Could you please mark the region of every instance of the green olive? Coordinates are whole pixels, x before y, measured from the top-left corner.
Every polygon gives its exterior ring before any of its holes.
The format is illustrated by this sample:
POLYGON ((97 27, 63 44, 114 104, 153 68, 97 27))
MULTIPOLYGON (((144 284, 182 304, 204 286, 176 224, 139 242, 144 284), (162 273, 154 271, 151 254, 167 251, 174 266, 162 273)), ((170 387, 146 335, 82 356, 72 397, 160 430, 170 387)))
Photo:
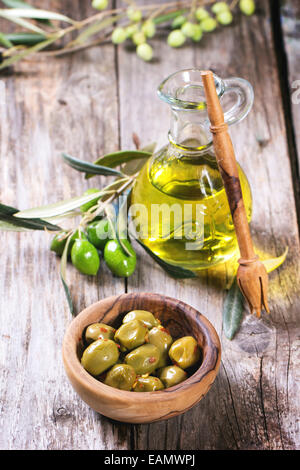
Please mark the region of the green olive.
POLYGON ((216 18, 218 22, 219 23, 223 25, 228 25, 232 23, 233 19, 232 13, 231 13, 229 9, 228 11, 223 11, 219 13, 216 17, 216 18))
POLYGON ((100 261, 98 253, 96 249, 89 241, 85 240, 81 240, 77 239, 74 244, 71 251, 71 257, 72 263, 81 273, 89 275, 96 275, 98 271, 100 265, 100 261))
POLYGON ((133 320, 126 323, 121 326, 115 333, 114 340, 127 350, 132 350, 145 343, 148 336, 148 329, 141 321, 137 320, 133 320))
POLYGON ((172 29, 180 28, 187 20, 185 16, 181 15, 177 16, 177 18, 176 16, 171 25, 172 29))
POLYGON ((130 24, 125 28, 126 34, 127 39, 132 37, 134 33, 138 31, 138 25, 136 24, 130 24))
POLYGON ((92 3, 92 7, 99 10, 105 10, 103 9, 107 8, 108 4, 108 0, 93 0, 92 3))
POLYGON ((255 11, 255 4, 254 0, 240 0, 239 3, 240 10, 246 15, 251 16, 255 11))
POLYGON ((87 227, 87 233, 89 241, 98 249, 104 250, 106 244, 109 239, 113 238, 112 230, 107 219, 103 219, 99 221, 94 221, 90 223, 87 227))
POLYGON ((218 14, 221 12, 226 11, 230 11, 228 4, 224 1, 218 1, 220 2, 216 2, 211 8, 212 12, 217 15, 218 14))
POLYGON ((130 21, 135 22, 139 22, 142 18, 142 11, 138 9, 136 9, 135 5, 134 5, 127 7, 127 15, 130 20, 130 21))
POLYGON ((117 361, 119 357, 119 350, 116 344, 112 340, 106 339, 100 339, 90 344, 85 350, 83 354, 81 359, 81 363, 86 370, 91 374, 95 376, 99 375, 114 365, 117 361))
POLYGON ((151 38, 155 35, 156 29, 156 28, 155 24, 153 20, 150 19, 146 21, 145 22, 142 26, 142 30, 145 35, 147 38, 151 38))
POLYGON ((200 7, 196 9, 195 15, 198 21, 201 21, 206 18, 210 16, 208 12, 205 8, 201 7, 200 7))
POLYGON ((130 365, 124 364, 116 364, 109 370, 104 381, 105 384, 115 388, 127 391, 131 391, 132 387, 136 380, 136 374, 134 370, 130 365))
POLYGON ((127 323, 128 322, 136 319, 141 321, 150 329, 160 324, 159 320, 157 320, 151 312, 143 310, 134 310, 129 312, 125 315, 123 319, 123 323, 127 323))
POLYGON ((159 371, 159 377, 163 384, 164 384, 165 388, 168 388, 176 385, 182 382, 183 381, 187 378, 187 374, 184 370, 179 367, 175 365, 164 367, 159 371))
POLYGON ((120 44, 126 40, 127 36, 125 28, 121 27, 116 27, 112 33, 111 39, 114 45, 115 44, 120 44))
POLYGON ((156 391, 164 389, 164 386, 160 379, 156 377, 150 376, 146 377, 138 377, 137 380, 136 384, 134 387, 134 392, 149 392, 156 391))
POLYGON ((149 44, 145 43, 142 43, 138 45, 136 49, 137 56, 141 58, 143 60, 147 62, 151 60, 153 57, 153 50, 151 46, 149 44))
POLYGON ((123 277, 128 277, 133 274, 136 266, 136 254, 128 240, 124 239, 122 242, 132 256, 125 254, 123 250, 121 245, 118 240, 111 240, 106 243, 104 250, 104 259, 106 263, 109 268, 116 276, 123 277))
POLYGON ((143 44, 146 42, 146 38, 145 34, 142 31, 138 31, 134 33, 132 37, 132 40, 136 46, 137 45, 143 44))
POLYGON ((95 323, 88 326, 85 332, 85 340, 87 344, 91 344, 92 342, 97 340, 100 339, 108 339, 112 340, 114 339, 114 335, 116 330, 112 327, 108 325, 100 323, 95 323))
POLYGON ((196 42, 199 42, 201 39, 203 35, 202 30, 200 25, 195 25, 195 28, 194 33, 192 37, 192 40, 196 42))
POLYGON ((192 38, 195 33, 196 29, 196 24, 193 23, 189 21, 188 21, 184 23, 181 28, 181 32, 187 37, 192 38))
POLYGON ((172 345, 169 351, 169 356, 173 363, 179 366, 183 369, 190 367, 197 363, 200 358, 201 353, 198 345, 195 339, 191 336, 186 336, 176 340, 172 345))
POLYGON ((154 345, 150 344, 145 344, 130 352, 125 356, 125 362, 133 367, 138 375, 150 374, 156 369, 160 359, 160 352, 158 348, 154 345))
POLYGON ((165 367, 169 363, 169 359, 168 352, 170 348, 173 341, 172 337, 166 329, 161 326, 153 327, 149 332, 148 338, 148 342, 157 346, 161 353, 160 362, 159 360, 158 368, 165 367))
POLYGON ((170 32, 167 39, 167 42, 170 47, 175 47, 173 48, 181 47, 184 43, 186 41, 186 37, 180 29, 175 29, 175 30, 170 32))
POLYGON ((68 248, 68 257, 69 255, 70 257, 72 248, 77 240, 86 240, 87 242, 87 238, 84 232, 82 231, 76 230, 72 236, 71 236, 68 248))
POLYGON ((210 17, 208 17, 201 21, 200 25, 203 32, 210 32, 217 28, 217 22, 214 18, 210 17))
POLYGON ((62 256, 67 239, 67 235, 66 237, 67 232, 65 231, 63 231, 54 236, 54 237, 51 242, 50 249, 52 251, 53 251, 60 256, 62 256))
MULTIPOLYGON (((62 231, 53 238, 50 246, 50 250, 53 251, 60 256, 62 256, 67 240, 68 237, 66 236, 68 232, 64 231, 62 231)), ((87 240, 87 238, 83 231, 79 232, 77 229, 76 231, 72 236, 69 243, 68 248, 68 255, 70 255, 72 247, 77 239, 87 240)))

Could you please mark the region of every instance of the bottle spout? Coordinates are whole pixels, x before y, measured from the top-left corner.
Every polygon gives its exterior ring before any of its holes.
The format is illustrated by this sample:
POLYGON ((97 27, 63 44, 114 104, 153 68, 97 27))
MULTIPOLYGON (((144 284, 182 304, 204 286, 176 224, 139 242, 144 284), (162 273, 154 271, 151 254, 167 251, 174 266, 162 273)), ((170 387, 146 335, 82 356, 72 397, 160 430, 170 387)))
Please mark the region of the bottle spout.
MULTIPOLYGON (((201 111, 206 109, 206 102, 202 77, 200 69, 186 69, 174 73, 165 79, 158 87, 158 94, 161 99, 171 105, 172 109, 201 111)), ((218 76, 214 75, 217 92, 219 97, 223 95, 225 88, 224 82, 218 76)))
MULTIPOLYGON (((158 87, 158 94, 160 98, 171 106, 172 113, 169 137, 171 142, 185 148, 185 142, 193 142, 192 147, 204 148, 212 143, 212 136, 210 132, 210 124, 208 115, 202 73, 201 69, 194 68, 179 71, 174 73, 165 79, 158 87)), ((253 89, 249 82, 240 78, 231 78, 223 80, 215 74, 213 74, 217 94, 222 104, 225 122, 230 125, 240 121, 246 117, 252 106, 254 98, 253 89)), ((190 143, 186 147, 191 147, 190 143)))
MULTIPOLYGON (((187 69, 175 73, 171 75, 161 83, 158 89, 158 94, 160 98, 171 106, 171 124, 169 134, 169 139, 171 143, 185 149, 203 149, 212 143, 212 137, 209 128, 209 122, 206 105, 204 86, 202 81, 201 70, 197 69, 187 69)), ((224 93, 225 88, 223 82, 219 77, 215 76, 216 86, 220 96, 224 93)))

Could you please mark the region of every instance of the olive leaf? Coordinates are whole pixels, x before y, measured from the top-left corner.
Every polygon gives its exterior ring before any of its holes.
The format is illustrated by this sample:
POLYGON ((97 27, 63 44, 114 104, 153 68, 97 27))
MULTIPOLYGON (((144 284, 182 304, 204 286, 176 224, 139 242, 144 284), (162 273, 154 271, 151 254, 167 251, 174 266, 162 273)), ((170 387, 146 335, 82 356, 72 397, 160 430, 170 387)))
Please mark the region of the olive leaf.
POLYGON ((166 14, 155 17, 153 20, 155 24, 161 24, 167 22, 174 19, 178 16, 182 15, 183 14, 188 10, 185 9, 181 9, 183 10, 179 10, 166 14))
POLYGON ((120 15, 114 15, 116 16, 106 18, 101 21, 96 22, 93 24, 87 27, 82 33, 78 35, 76 39, 70 43, 69 42, 69 47, 74 45, 83 43, 91 36, 97 33, 103 29, 111 25, 119 20, 122 16, 120 15))
POLYGON ((69 308, 72 315, 75 315, 75 313, 70 291, 66 282, 66 267, 67 261, 68 249, 72 234, 74 232, 70 233, 67 239, 61 259, 60 268, 60 273, 61 279, 64 289, 68 303, 69 308))
POLYGON ((44 230, 45 228, 51 231, 58 231, 62 229, 60 227, 49 222, 36 217, 30 218, 24 218, 16 217, 16 214, 19 214, 18 209, 0 203, 0 230, 11 231, 36 230, 44 230))
POLYGON ((131 189, 126 194, 119 197, 119 208, 116 225, 116 236, 124 254, 130 257, 135 256, 128 249, 125 244, 123 240, 128 238, 127 228, 128 214, 127 207, 128 209, 128 201, 130 197, 131 189))
POLYGON ((33 8, 32 6, 27 3, 20 0, 1 0, 2 2, 2 3, 11 8, 33 8))
POLYGON ((104 175, 125 176, 121 172, 113 168, 106 166, 96 164, 87 162, 71 156, 63 152, 62 156, 65 162, 74 169, 81 172, 88 173, 94 175, 104 175))
POLYGON ((106 204, 104 208, 104 212, 108 221, 109 226, 112 233, 113 238, 116 238, 116 230, 115 228, 116 222, 115 223, 116 215, 115 209, 113 204, 106 204))
POLYGON ((0 32, 0 44, 3 45, 3 46, 8 48, 13 47, 13 43, 11 41, 5 34, 0 32))
POLYGON ((98 198, 102 196, 107 193, 104 191, 99 191, 99 192, 81 196, 61 201, 57 203, 52 204, 29 209, 15 213, 15 217, 27 218, 38 217, 46 218, 53 217, 67 213, 77 208, 86 203, 98 198))
POLYGON ((232 340, 239 329, 243 318, 244 304, 244 298, 239 288, 237 283, 237 279, 235 278, 233 283, 228 291, 224 302, 223 311, 223 330, 226 337, 230 340, 232 340))
POLYGON ((143 152, 147 152, 149 155, 145 157, 139 159, 135 159, 127 162, 123 165, 122 169, 125 174, 130 176, 135 174, 136 173, 141 170, 145 163, 153 154, 155 150, 156 144, 157 143, 153 143, 146 146, 141 149, 143 152))
MULTIPOLYGON (((152 154, 152 152, 141 150, 123 150, 125 151, 120 151, 112 153, 106 155, 101 157, 94 162, 94 165, 98 165, 105 166, 110 168, 114 168, 130 161, 144 159, 142 160, 149 158, 152 154)), ((87 179, 93 176, 90 171, 85 177, 87 179)))
POLYGON ((129 181, 129 179, 126 175, 125 177, 121 177, 115 180, 114 181, 103 188, 103 191, 116 191, 123 186, 126 181, 129 181))
POLYGON ((106 154, 105 156, 101 157, 94 162, 94 164, 99 165, 104 165, 113 168, 127 162, 131 160, 143 158, 149 158, 151 155, 151 153, 143 150, 122 150, 124 151, 113 152, 115 153, 106 154))
POLYGON ((115 212, 114 210, 110 210, 112 209, 112 205, 108 205, 105 209, 106 216, 112 233, 113 238, 118 240, 119 243, 123 252, 126 256, 130 257, 135 256, 128 249, 124 243, 124 239, 128 239, 127 238, 124 234, 124 232, 118 232, 118 227, 119 223, 118 221, 119 217, 117 217, 117 221, 116 222, 115 212))
POLYGON ((171 276, 178 279, 183 279, 194 278, 197 276, 194 272, 184 268, 167 263, 156 255, 145 245, 138 239, 135 236, 135 239, 139 245, 143 247, 146 252, 168 273, 171 276))
POLYGON ((27 29, 37 32, 35 33, 45 34, 46 37, 46 34, 41 28, 30 22, 22 18, 12 16, 6 13, 8 11, 10 12, 11 10, 1 10, 0 8, 0 17, 2 17, 26 29, 27 29))
POLYGON ((2 62, 0 66, 0 70, 1 70, 15 63, 24 58, 32 53, 38 52, 40 50, 45 48, 54 42, 61 36, 58 32, 57 34, 44 41, 38 43, 33 46, 26 49, 2 61, 2 62))
POLYGON ((0 220, 0 231, 12 231, 19 232, 28 231, 31 229, 20 226, 17 226, 11 223, 0 220))
POLYGON ((124 240, 128 238, 127 235, 127 203, 130 189, 125 196, 125 200, 120 204, 121 197, 118 198, 118 203, 108 204, 104 207, 104 211, 110 227, 112 234, 113 238, 118 240, 124 254, 129 257, 133 256, 124 243, 124 240))
POLYGON ((72 219, 79 216, 82 216, 82 212, 79 210, 73 210, 68 212, 67 212, 57 216, 47 217, 43 219, 45 221, 56 224, 60 224, 62 220, 68 219, 72 219))
MULTIPOLYGON (((4 34, 0 33, 0 43, 2 38, 3 40, 4 41, 8 41, 10 45, 5 47, 13 47, 13 45, 28 45, 28 46, 37 44, 47 39, 45 35, 43 34, 38 33, 20 32, 16 32, 18 33, 14 33, 4 34)), ((4 43, 2 44, 5 45, 4 43)))
POLYGON ((40 9, 24 7, 22 8, 0 9, 0 15, 8 19, 17 18, 22 18, 35 19, 39 20, 42 19, 62 21, 69 23, 75 24, 76 22, 70 18, 62 14, 50 11, 40 9))
POLYGON ((268 273, 272 272, 273 271, 279 267, 285 260, 287 256, 288 251, 288 247, 287 246, 284 252, 281 256, 275 258, 269 259, 261 260, 265 267, 268 273))
MULTIPOLYGON (((233 281, 229 289, 224 303, 223 314, 223 328, 225 336, 229 339, 232 340, 235 335, 238 331, 242 322, 245 300, 238 286, 236 277, 234 277, 233 281)), ((285 261, 288 251, 288 246, 285 250, 281 256, 274 258, 262 260, 262 264, 263 263, 268 273, 269 273, 276 269, 285 261)))
MULTIPOLYGON (((23 1, 19 0, 2 0, 2 3, 11 8, 17 8, 22 9, 26 8, 28 9, 32 9, 35 8, 31 5, 23 1)), ((44 19, 36 18, 36 20, 44 23, 48 25, 48 26, 52 26, 50 21, 48 19, 44 19)))

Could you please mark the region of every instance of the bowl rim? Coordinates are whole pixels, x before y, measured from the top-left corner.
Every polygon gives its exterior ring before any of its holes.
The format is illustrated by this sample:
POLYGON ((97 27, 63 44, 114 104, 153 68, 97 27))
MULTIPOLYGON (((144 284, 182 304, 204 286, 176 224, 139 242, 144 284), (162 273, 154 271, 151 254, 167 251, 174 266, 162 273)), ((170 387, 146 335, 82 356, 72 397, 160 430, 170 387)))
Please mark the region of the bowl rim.
POLYGON ((68 326, 63 339, 62 352, 64 367, 68 370, 67 374, 70 380, 70 373, 83 388, 90 392, 98 394, 107 397, 111 391, 113 389, 114 400, 118 399, 119 403, 128 403, 134 399, 135 402, 139 400, 153 402, 154 395, 158 401, 164 401, 169 399, 169 394, 172 393, 187 391, 197 387, 200 382, 210 373, 214 371, 217 373, 221 359, 221 346, 219 337, 215 329, 209 320, 195 308, 186 303, 175 298, 152 292, 131 292, 107 297, 96 302, 83 309, 71 322, 68 326), (96 379, 84 369, 80 362, 76 353, 76 346, 72 352, 72 356, 68 358, 69 350, 67 347, 69 341, 75 342, 74 334, 78 323, 80 323, 82 318, 87 317, 93 312, 96 306, 101 304, 103 307, 106 303, 110 305, 108 309, 123 298, 141 298, 145 296, 150 297, 155 301, 161 301, 162 298, 177 309, 181 307, 187 307, 191 313, 195 314, 201 324, 201 331, 207 342, 210 354, 206 353, 200 366, 189 378, 174 386, 167 389, 157 391, 138 393, 113 388, 105 384, 96 379))

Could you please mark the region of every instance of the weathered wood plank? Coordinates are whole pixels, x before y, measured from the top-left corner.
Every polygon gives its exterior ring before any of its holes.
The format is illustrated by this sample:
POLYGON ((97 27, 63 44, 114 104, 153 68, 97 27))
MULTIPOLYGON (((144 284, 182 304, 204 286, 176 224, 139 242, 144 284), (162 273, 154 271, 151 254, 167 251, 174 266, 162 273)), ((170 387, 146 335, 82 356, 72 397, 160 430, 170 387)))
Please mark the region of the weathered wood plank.
POLYGON ((179 51, 170 50, 163 42, 155 43, 160 58, 153 64, 143 64, 132 54, 119 49, 121 144, 125 148, 131 145, 131 133, 134 129, 144 142, 156 140, 160 143, 165 142, 169 121, 169 110, 155 96, 155 90, 160 81, 175 70, 195 66, 214 69, 221 77, 240 76, 248 79, 254 86, 256 98, 254 108, 247 120, 230 130, 238 157, 248 176, 253 190, 254 206, 252 230, 260 251, 270 255, 279 255, 287 244, 290 248, 290 254, 284 267, 271 276, 270 290, 271 316, 258 320, 247 315, 241 331, 232 343, 222 335, 221 316, 226 270, 219 268, 217 279, 212 272, 206 273, 200 281, 175 281, 169 278, 139 250, 140 260, 137 273, 128 281, 128 290, 140 290, 162 292, 188 302, 197 308, 210 319, 222 337, 223 359, 219 376, 211 391, 199 405, 181 417, 148 426, 135 426, 133 433, 133 448, 170 449, 278 449, 299 447, 299 424, 295 418, 299 410, 299 387, 297 383, 299 360, 297 349, 299 342, 299 307, 297 297, 299 274, 299 243, 290 166, 271 29, 268 2, 259 2, 260 12, 252 18, 241 18, 231 27, 206 36, 199 46, 185 47, 179 51))
POLYGON ((287 0, 281 4, 281 20, 284 48, 281 52, 280 58, 281 64, 281 71, 282 81, 286 83, 287 87, 284 97, 286 101, 285 105, 287 117, 289 119, 288 134, 290 148, 292 153, 293 161, 294 188, 298 201, 298 218, 299 216, 300 192, 299 166, 300 164, 300 132, 299 128, 300 116, 300 6, 298 0, 287 0))
MULTIPOLYGON (((57 260, 48 253, 44 234, 0 234, 5 249, 2 255, 5 277, 1 287, 1 367, 4 379, 1 384, 1 428, 7 429, 0 439, 0 448, 63 448, 68 449, 129 448, 153 449, 240 448, 299 448, 299 425, 295 419, 299 411, 299 394, 297 388, 299 331, 298 280, 299 248, 290 170, 277 75, 266 1, 262 5, 260 14, 205 38, 200 46, 174 51, 157 42, 162 61, 144 65, 133 55, 120 49, 118 65, 120 76, 118 85, 114 68, 112 47, 91 50, 49 63, 32 63, 33 70, 22 64, 23 74, 5 78, 9 106, 1 105, 1 153, 3 164, 1 176, 1 200, 23 208, 78 194, 86 188, 83 178, 57 165, 53 158, 62 150, 94 160, 100 151, 112 151, 118 144, 117 94, 120 94, 121 141, 123 149, 131 145, 131 134, 134 129, 146 141, 164 142, 169 121, 167 107, 154 98, 155 89, 160 80, 177 69, 191 66, 212 67, 221 75, 238 75, 249 79, 255 85, 256 99, 254 111, 232 134, 241 161, 249 177, 254 192, 254 218, 252 227, 261 248, 269 253, 280 254, 286 244, 290 245, 290 255, 285 267, 273 275, 271 285, 272 317, 258 321, 249 316, 235 341, 231 343, 223 338, 223 365, 213 389, 198 406, 181 417, 161 424, 130 426, 112 422, 92 412, 75 395, 65 377, 61 363, 60 346, 64 330, 70 318, 57 274, 57 260), (67 105, 57 103, 61 97, 67 105), (39 355, 47 356, 43 363, 39 355), (32 180, 32 172, 39 177, 32 180)), ((163 292, 185 300, 201 310, 221 332, 222 287, 226 278, 226 269, 220 268, 217 280, 208 272, 201 281, 174 282, 146 257, 136 273, 128 283, 128 289, 163 292)), ((71 269, 69 273, 78 310, 100 297, 124 291, 124 284, 103 270, 97 283, 86 279, 71 269)), ((73 15, 83 16, 86 11, 82 1, 67 5, 73 15)))
MULTIPOLYGON (((64 373, 61 356, 61 345, 65 329, 71 319, 59 277, 59 261, 49 250, 50 235, 42 233, 1 233, 1 267, 0 323, 1 365, 1 425, 0 448, 27 449, 82 449, 123 448, 128 445, 121 436, 122 430, 92 411, 76 396, 64 373)), ((20 208, 31 207, 82 194, 88 185, 82 176, 63 164, 59 156, 62 150, 93 162, 102 152, 114 151, 118 146, 118 114, 116 78, 114 66, 114 47, 105 46, 59 59, 35 61, 18 66, 19 73, 1 77, 2 98, 0 115, 1 153, 2 169, 0 179, 1 201, 20 208)), ((68 277, 77 311, 100 298, 125 291, 124 281, 115 279, 103 265, 96 280, 79 274, 70 264, 68 277)), ((68 2, 65 13, 81 18, 88 14, 90 3, 68 2)), ((59 2, 44 2, 44 6, 61 10, 59 2)), ((97 177, 89 181, 88 186, 99 185, 100 181, 97 177)))

